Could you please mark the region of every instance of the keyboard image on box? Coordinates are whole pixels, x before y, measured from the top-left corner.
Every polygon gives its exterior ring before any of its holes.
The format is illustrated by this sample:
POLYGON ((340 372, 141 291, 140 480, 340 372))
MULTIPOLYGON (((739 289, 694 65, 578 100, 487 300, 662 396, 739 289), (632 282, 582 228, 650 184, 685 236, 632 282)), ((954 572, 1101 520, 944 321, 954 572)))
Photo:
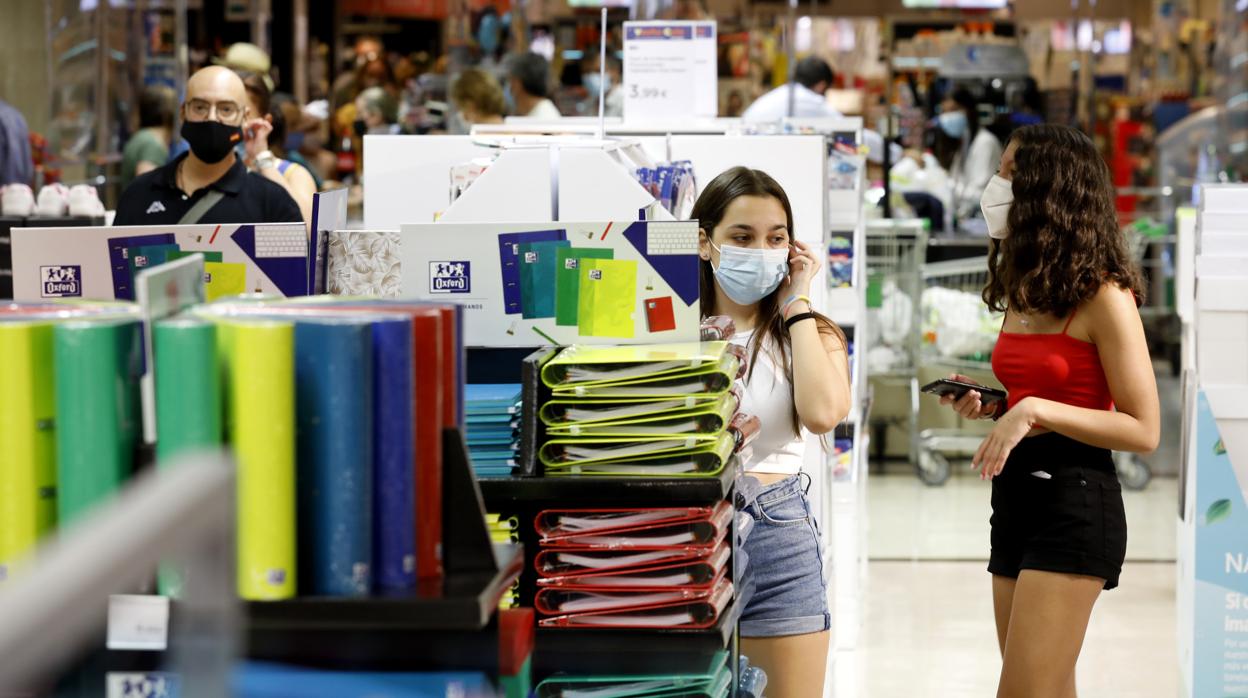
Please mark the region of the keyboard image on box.
POLYGON ((256 258, 266 258, 307 257, 308 244, 306 230, 301 224, 291 226, 257 226, 255 236, 256 258))
POLYGON ((698 253, 698 234, 696 225, 692 225, 688 222, 647 222, 647 254, 652 255, 693 255, 698 253))

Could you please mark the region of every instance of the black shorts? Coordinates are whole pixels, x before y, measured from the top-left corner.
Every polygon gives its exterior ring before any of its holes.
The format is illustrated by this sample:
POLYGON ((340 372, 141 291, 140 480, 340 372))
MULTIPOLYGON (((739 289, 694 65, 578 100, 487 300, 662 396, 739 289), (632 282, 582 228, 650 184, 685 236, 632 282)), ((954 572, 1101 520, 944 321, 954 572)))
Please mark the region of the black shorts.
POLYGON ((1052 432, 1023 439, 1010 455, 1001 474, 992 481, 991 551, 988 572, 1016 579, 1023 568, 1090 576, 1104 579, 1107 591, 1117 586, 1126 551, 1127 533, 1123 500, 1111 453, 1052 432))

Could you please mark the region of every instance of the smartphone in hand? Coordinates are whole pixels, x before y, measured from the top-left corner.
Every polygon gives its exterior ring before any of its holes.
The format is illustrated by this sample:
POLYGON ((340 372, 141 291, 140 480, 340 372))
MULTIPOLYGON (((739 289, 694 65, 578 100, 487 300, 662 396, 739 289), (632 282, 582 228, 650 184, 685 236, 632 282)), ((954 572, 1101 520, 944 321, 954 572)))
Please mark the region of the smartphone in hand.
POLYGON ((981 403, 986 407, 998 402, 1003 403, 1007 401, 1007 393, 1003 390, 945 378, 934 381, 922 387, 922 392, 942 397, 949 395, 957 400, 973 389, 981 394, 981 403))

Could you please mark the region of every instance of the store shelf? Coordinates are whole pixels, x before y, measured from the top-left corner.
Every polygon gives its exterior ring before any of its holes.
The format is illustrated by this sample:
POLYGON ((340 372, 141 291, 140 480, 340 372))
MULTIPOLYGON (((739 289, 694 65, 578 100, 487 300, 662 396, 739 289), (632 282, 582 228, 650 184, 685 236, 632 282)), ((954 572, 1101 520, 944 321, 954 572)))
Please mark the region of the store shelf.
POLYGON ((483 478, 478 481, 488 511, 497 511, 524 504, 545 504, 555 502, 584 506, 614 503, 635 504, 642 501, 652 505, 706 503, 726 499, 731 492, 736 472, 736 463, 734 459, 718 477, 701 478, 589 477, 483 478))
POLYGON ((391 629, 398 630, 479 630, 487 625, 504 591, 512 585, 522 570, 525 558, 522 545, 494 545, 499 571, 448 576, 438 593, 419 596, 408 595, 375 597, 354 599, 315 597, 266 602, 253 601, 244 603, 245 624, 250 631, 347 630, 391 629))
POLYGON ((825 310, 825 314, 839 326, 852 326, 858 323, 859 306, 860 302, 859 289, 852 287, 829 288, 825 310))

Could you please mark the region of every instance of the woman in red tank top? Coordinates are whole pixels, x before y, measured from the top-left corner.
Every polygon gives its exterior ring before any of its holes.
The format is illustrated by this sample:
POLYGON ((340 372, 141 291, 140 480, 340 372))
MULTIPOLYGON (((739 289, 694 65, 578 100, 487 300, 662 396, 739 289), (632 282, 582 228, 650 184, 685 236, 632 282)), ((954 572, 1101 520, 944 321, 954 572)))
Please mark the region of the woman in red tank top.
POLYGON ((1003 663, 997 698, 1073 698, 1076 694, 1075 667, 1093 606, 1102 590, 1116 587, 1126 549, 1126 520, 1110 450, 1149 452, 1159 440, 1159 406, 1154 376, 1137 305, 1142 285, 1119 229, 1110 172, 1091 140, 1080 131, 1056 125, 1037 125, 1016 130, 1003 156, 999 172, 985 190, 982 207, 991 237, 985 303, 1006 315, 993 356, 993 372, 1010 394, 1003 414, 988 413, 973 389, 957 400, 942 399, 965 418, 996 418, 996 426, 977 451, 971 465, 992 482, 991 554, 990 564, 997 631, 1003 663))

